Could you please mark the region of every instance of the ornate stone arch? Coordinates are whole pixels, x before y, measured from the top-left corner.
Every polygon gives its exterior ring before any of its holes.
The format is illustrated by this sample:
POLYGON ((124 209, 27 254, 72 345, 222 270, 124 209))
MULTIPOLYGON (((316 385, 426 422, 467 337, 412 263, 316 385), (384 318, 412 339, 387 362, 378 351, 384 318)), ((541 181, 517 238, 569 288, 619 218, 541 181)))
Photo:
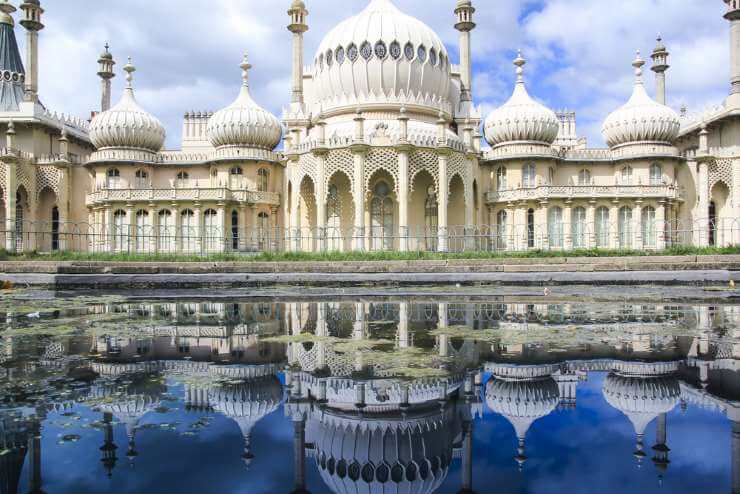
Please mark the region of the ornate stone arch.
POLYGON ((429 173, 431 176, 435 185, 435 190, 438 194, 439 190, 438 159, 436 152, 422 149, 418 149, 412 153, 409 158, 409 185, 410 189, 409 193, 413 193, 414 182, 417 175, 423 170, 429 173))
POLYGON ((449 192, 450 185, 455 175, 459 176, 463 184, 464 188, 465 199, 466 205, 472 205, 471 201, 472 197, 472 180, 471 165, 470 161, 466 159, 464 155, 460 153, 452 153, 449 158, 448 163, 448 182, 447 186, 449 192))
POLYGON ((16 181, 17 187, 23 186, 28 196, 30 202, 36 199, 36 189, 35 185, 36 179, 36 175, 31 166, 24 163, 18 163, 16 167, 16 181))
POLYGON ((300 157, 294 182, 296 184, 300 187, 305 177, 309 177, 314 185, 314 190, 318 192, 317 185, 321 185, 317 183, 317 158, 311 154, 305 154, 300 157))
POLYGON ((61 194, 62 188, 63 174, 57 167, 49 165, 38 166, 36 175, 37 179, 36 182, 35 199, 37 202, 41 194, 44 189, 50 189, 56 196, 58 200, 62 200, 61 194))
POLYGON ((327 154, 325 162, 325 175, 326 183, 325 185, 327 188, 331 177, 333 177, 337 171, 343 172, 349 179, 353 192, 354 190, 354 158, 351 150, 345 148, 332 150, 327 154))
MULTIPOLYGON (((726 185, 733 183, 733 159, 721 159, 710 162, 708 169, 708 188, 710 192, 717 182, 722 182, 726 185)), ((732 187, 728 185, 728 189, 732 192, 732 187)))
POLYGON ((364 189, 367 195, 372 176, 382 170, 387 172, 392 177, 394 182, 393 189, 396 194, 398 194, 399 175, 398 174, 398 154, 394 149, 388 148, 373 148, 368 153, 366 158, 364 180, 364 189))
POLYGON ((308 174, 304 174, 299 183, 299 194, 307 206, 307 212, 310 217, 316 214, 316 210, 317 192, 315 180, 308 174))

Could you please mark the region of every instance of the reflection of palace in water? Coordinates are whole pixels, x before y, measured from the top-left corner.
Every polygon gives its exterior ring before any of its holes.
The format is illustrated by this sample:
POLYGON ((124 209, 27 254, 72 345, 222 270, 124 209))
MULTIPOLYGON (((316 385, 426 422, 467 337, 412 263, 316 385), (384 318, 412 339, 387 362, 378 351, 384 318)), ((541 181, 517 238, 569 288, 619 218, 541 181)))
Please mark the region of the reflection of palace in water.
MULTIPOLYGON (((631 423, 635 436, 633 454, 637 465, 653 465, 658 480, 669 470, 671 453, 669 411, 696 405, 726 415, 732 424, 732 492, 740 494, 740 346, 736 343, 740 324, 740 308, 727 306, 656 306, 603 303, 595 306, 569 304, 520 304, 500 300, 493 303, 171 303, 90 307, 91 332, 55 340, 28 358, 34 347, 19 337, 5 337, 3 353, 8 376, 72 376, 77 384, 68 394, 47 396, 32 406, 0 411, 0 447, 10 453, 0 456, 0 493, 17 493, 26 462, 31 492, 42 492, 40 431, 48 414, 80 403, 99 412, 100 458, 105 475, 115 475, 121 462, 135 462, 141 453, 136 442, 144 417, 158 409, 174 384, 182 383, 186 413, 216 412, 237 422, 245 443, 242 458, 248 468, 260 453, 252 448, 251 433, 259 421, 282 407, 293 433, 293 492, 306 492, 306 465, 311 465, 332 492, 434 493, 447 479, 450 468, 457 462, 461 468, 460 493, 473 493, 473 442, 476 421, 488 410, 505 418, 511 425, 517 441, 510 446, 514 462, 526 473, 527 441, 532 424, 556 411, 577 408, 577 388, 594 373, 605 373, 601 396, 631 423), (372 357, 382 352, 401 358, 409 351, 439 372, 422 376, 400 374, 395 362, 372 357), (115 444, 113 430, 119 426, 126 428, 128 445, 115 444), (378 352, 360 342, 383 340, 378 352), (655 423, 655 437, 647 437, 648 425, 655 423), (548 332, 564 335, 559 340, 543 337, 548 332)), ((26 324, 9 315, 7 325, 26 324)))

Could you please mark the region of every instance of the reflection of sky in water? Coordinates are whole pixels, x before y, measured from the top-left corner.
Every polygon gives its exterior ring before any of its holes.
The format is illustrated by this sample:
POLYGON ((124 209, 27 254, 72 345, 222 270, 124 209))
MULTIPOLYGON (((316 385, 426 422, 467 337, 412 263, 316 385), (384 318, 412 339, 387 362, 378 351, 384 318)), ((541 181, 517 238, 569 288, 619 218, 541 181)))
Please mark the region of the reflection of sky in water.
MULTIPOLYGON (((80 333, 50 342, 27 328, 53 330, 55 322, 50 316, 28 318, 21 308, 7 325, 22 329, 15 338, 4 338, 4 367, 37 384, 47 377, 64 375, 79 364, 77 378, 101 376, 89 390, 80 385, 80 397, 88 402, 61 413, 50 412, 42 425, 42 489, 48 493, 119 493, 168 492, 278 494, 294 490, 294 425, 285 410, 306 412, 306 441, 315 443, 317 454, 331 452, 326 438, 339 437, 348 444, 361 445, 360 436, 338 431, 332 415, 356 428, 357 383, 372 376, 361 393, 365 417, 383 417, 379 410, 389 406, 386 419, 400 440, 402 381, 379 378, 386 372, 410 366, 446 367, 445 377, 428 377, 426 388, 416 376, 401 374, 414 383, 409 419, 443 424, 449 435, 415 435, 431 463, 432 449, 444 459, 453 440, 462 438, 463 423, 475 407, 454 396, 457 386, 472 385, 463 371, 483 369, 481 393, 483 416, 474 420, 473 473, 476 493, 576 493, 659 492, 659 472, 653 462, 657 411, 644 433, 644 458, 638 468, 635 429, 626 415, 608 403, 601 388, 610 381, 610 402, 618 390, 654 389, 673 407, 682 392, 695 399, 702 384, 721 401, 740 397, 737 337, 740 310, 736 307, 653 307, 629 304, 400 304, 346 303, 330 304, 178 304, 104 307, 94 309, 101 318, 80 333), (562 407, 533 422, 519 453, 513 424, 488 407, 513 410, 510 399, 522 392, 542 393, 530 411, 539 416, 552 409, 559 398, 567 406, 567 387, 577 381, 577 407, 562 407), (237 421, 218 412, 186 409, 186 386, 192 398, 199 389, 214 408, 243 412, 262 395, 263 412, 275 409, 252 427, 251 450, 255 457, 247 467, 243 458, 248 420, 237 421), (97 400, 113 412, 116 462, 109 477, 102 459, 104 442, 103 413, 89 408, 97 400), (128 458, 129 441, 119 413, 143 394, 148 398, 141 403, 135 442, 136 457, 128 458), (291 392, 304 395, 301 401, 278 406, 282 392, 289 393, 286 374, 273 375, 288 364, 293 371, 291 392), (605 372, 591 371, 584 382, 577 377, 585 369, 612 369, 624 379, 621 386, 605 372), (387 348, 368 350, 351 342, 387 339, 387 348), (421 356, 402 364, 400 350, 419 350, 421 356), (322 383, 329 382, 328 405, 318 403, 322 383), (300 332, 321 338, 300 343, 289 339, 300 332), (447 398, 444 419, 439 410, 439 390, 447 398), (497 372, 490 396, 485 395, 490 372, 497 372), (518 453, 528 458, 520 471, 514 458, 518 453), (213 378, 228 376, 228 383, 219 388, 213 378), (151 379, 140 372, 146 367, 155 374, 151 379), (580 361, 572 366, 553 362, 580 361), (710 363, 724 369, 708 371, 710 363)), ((667 443, 671 450, 661 493, 731 492, 731 422, 719 412, 700 408, 690 400, 685 411, 678 404, 667 416, 667 443)), ((455 445, 456 455, 437 494, 459 493, 463 474, 460 445, 455 445)), ((312 494, 328 493, 327 476, 310 456, 306 461, 306 487, 312 494)), ((30 451, 25 457, 18 493, 31 491, 30 451)), ((341 453, 335 459, 361 459, 361 455, 341 453)), ((644 400, 656 410, 660 400, 644 400)), ((81 310, 75 317, 93 317, 81 310)), ((14 380, 1 381, 5 390, 14 380)), ((6 463, 0 446, 0 466, 6 463)), ((7 490, 0 477, 0 494, 7 490)))
MULTIPOLYGON (((118 461, 109 479, 102 464, 100 448, 104 438, 103 431, 80 426, 101 419, 101 415, 81 406, 73 409, 83 417, 77 422, 53 412, 43 425, 42 459, 44 491, 51 493, 215 492, 224 493, 289 493, 292 489, 292 426, 281 409, 261 420, 253 430, 252 447, 255 457, 248 471, 241 458, 244 444, 239 428, 233 420, 215 413, 185 411, 183 401, 163 402, 169 409, 166 413, 150 412, 141 421, 136 436, 136 448, 139 454, 131 464, 126 457, 127 439, 123 423, 114 427, 118 461), (213 417, 212 423, 193 436, 182 435, 190 425, 205 415, 213 417), (59 435, 80 434, 79 442, 58 444, 59 435), (174 431, 161 428, 162 424, 178 424, 174 431), (75 423, 71 428, 59 427, 64 422, 75 423)), ((655 420, 647 429, 645 439, 647 457, 639 469, 634 458, 635 435, 631 424, 623 414, 605 403, 601 390, 605 373, 590 373, 588 382, 579 383, 577 408, 569 410, 558 410, 534 423, 527 434, 527 461, 521 473, 513 460, 516 444, 513 427, 502 417, 485 408, 484 418, 474 422, 474 484, 479 492, 486 492, 486 486, 496 486, 495 492, 592 493, 597 485, 600 492, 652 492, 658 488, 657 472, 650 459, 655 436, 655 420)), ((668 416, 668 442, 671 462, 664 480, 664 492, 730 492, 730 423, 723 415, 690 405, 684 413, 678 406, 668 416)), ((320 478, 313 459, 307 459, 307 486, 312 493, 328 492, 320 478)), ((449 474, 439 493, 456 493, 460 487, 460 462, 454 461, 449 474)), ((29 473, 26 461, 20 491, 27 492, 29 473)), ((182 397, 183 386, 175 385, 169 389, 175 396, 182 397)))

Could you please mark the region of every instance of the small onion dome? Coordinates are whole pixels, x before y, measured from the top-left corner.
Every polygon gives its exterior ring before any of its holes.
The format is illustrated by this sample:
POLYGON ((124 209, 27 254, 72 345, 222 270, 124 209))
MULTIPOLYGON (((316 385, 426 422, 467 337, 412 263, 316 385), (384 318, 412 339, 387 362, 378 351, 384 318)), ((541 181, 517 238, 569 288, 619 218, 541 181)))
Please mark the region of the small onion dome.
POLYGON ((245 147, 272 150, 279 144, 282 134, 282 130, 279 120, 273 115, 254 102, 249 93, 248 72, 251 67, 245 56, 241 65, 243 82, 238 98, 229 106, 217 112, 209 119, 207 127, 207 136, 213 146, 217 148, 224 147, 245 147))
POLYGON ((143 109, 136 101, 132 84, 133 74, 136 70, 129 57, 129 63, 123 68, 126 73, 127 86, 120 101, 112 108, 95 116, 90 125, 89 135, 93 144, 98 150, 110 148, 120 148, 139 149, 152 152, 158 152, 164 144, 166 133, 162 123, 154 116, 143 109))
POLYGON ((485 136, 488 143, 492 146, 518 142, 551 145, 555 140, 559 131, 559 121, 555 113, 545 106, 531 98, 526 89, 523 77, 523 67, 527 61, 519 53, 513 64, 516 66, 517 80, 512 97, 502 106, 491 113, 485 121, 485 136))
POLYGON ((494 412, 506 417, 514 428, 519 439, 523 439, 531 424, 540 418, 547 416, 555 410, 560 400, 559 389, 557 384, 552 377, 527 380, 508 380, 492 378, 487 384, 485 394, 487 406, 494 412))
POLYGON ((637 57, 633 63, 636 78, 632 95, 627 103, 609 115, 604 122, 602 129, 602 133, 608 145, 612 148, 627 144, 648 142, 670 144, 678 137, 680 126, 679 116, 672 109, 653 100, 646 92, 642 78, 642 68, 645 63, 641 58, 638 50, 637 57))

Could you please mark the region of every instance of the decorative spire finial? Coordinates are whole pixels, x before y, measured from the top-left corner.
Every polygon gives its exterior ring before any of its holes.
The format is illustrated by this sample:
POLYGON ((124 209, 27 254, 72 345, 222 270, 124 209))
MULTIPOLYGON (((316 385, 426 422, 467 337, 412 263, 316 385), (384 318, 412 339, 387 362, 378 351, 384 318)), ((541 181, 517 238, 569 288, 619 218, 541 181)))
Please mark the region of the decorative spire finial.
POLYGON ((2 0, 0 3, 0 12, 2 12, 9 15, 13 13, 17 10, 8 0, 2 0))
POLYGON ((641 57, 640 50, 636 50, 636 57, 632 64, 635 69, 636 83, 641 84, 642 82, 642 78, 643 72, 642 68, 645 64, 645 61, 641 57))
POLYGON ((133 74, 136 70, 136 67, 133 65, 131 57, 128 57, 128 62, 123 68, 123 70, 127 73, 126 78, 127 84, 127 88, 132 88, 133 74))
POLYGON ((521 49, 517 51, 517 56, 513 63, 517 67, 516 71, 517 77, 517 82, 523 82, 523 68, 527 61, 522 57, 521 49))
POLYGON ((243 86, 248 86, 248 73, 252 66, 249 62, 247 53, 245 53, 241 64, 240 65, 241 70, 242 68, 242 72, 243 86))

